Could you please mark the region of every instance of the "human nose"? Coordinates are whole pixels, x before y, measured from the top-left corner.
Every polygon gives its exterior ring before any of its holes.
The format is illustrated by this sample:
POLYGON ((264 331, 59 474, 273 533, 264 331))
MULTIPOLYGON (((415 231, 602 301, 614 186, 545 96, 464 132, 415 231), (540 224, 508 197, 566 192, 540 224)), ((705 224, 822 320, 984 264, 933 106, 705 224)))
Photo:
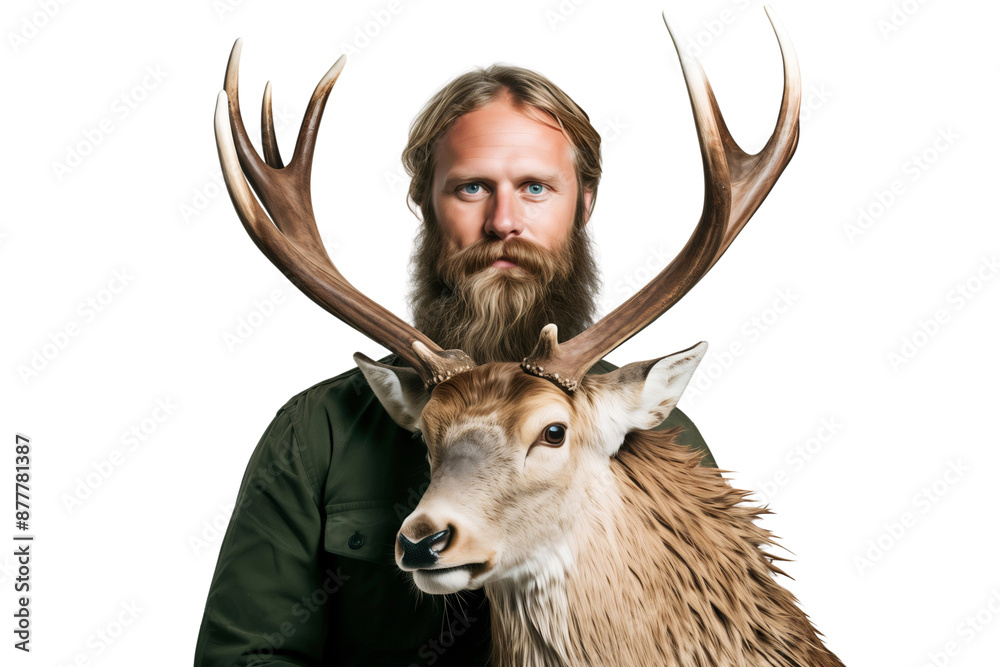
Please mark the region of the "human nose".
POLYGON ((488 212, 484 225, 485 233, 503 240, 520 235, 524 228, 523 219, 515 193, 511 192, 504 188, 498 188, 493 198, 492 206, 488 212))

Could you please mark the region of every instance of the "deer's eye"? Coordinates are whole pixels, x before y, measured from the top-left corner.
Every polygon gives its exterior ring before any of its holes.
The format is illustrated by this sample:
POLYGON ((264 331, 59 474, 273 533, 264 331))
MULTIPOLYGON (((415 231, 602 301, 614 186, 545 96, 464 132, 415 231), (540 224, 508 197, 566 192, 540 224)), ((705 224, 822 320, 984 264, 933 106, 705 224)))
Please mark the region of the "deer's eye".
POLYGON ((540 444, 557 447, 563 443, 566 433, 566 427, 561 424, 550 424, 543 430, 540 444))

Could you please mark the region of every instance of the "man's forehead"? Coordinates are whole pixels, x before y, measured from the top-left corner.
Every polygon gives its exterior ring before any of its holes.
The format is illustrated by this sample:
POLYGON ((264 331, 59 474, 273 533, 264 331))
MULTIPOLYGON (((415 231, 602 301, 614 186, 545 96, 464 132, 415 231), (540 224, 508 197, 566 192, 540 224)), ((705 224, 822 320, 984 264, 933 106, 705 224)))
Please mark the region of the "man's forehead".
POLYGON ((497 97, 480 107, 464 114, 455 121, 449 131, 475 124, 490 126, 513 120, 522 120, 527 124, 540 124, 546 128, 562 133, 559 123, 548 113, 530 104, 518 101, 508 92, 502 92, 497 97))
POLYGON ((509 165, 515 161, 522 169, 548 171, 554 177, 564 168, 572 168, 572 146, 557 123, 545 113, 527 105, 516 105, 507 97, 502 97, 482 107, 461 116, 442 137, 436 147, 437 164, 448 169, 449 177, 464 171, 474 177, 479 169, 495 167, 497 161, 509 165))

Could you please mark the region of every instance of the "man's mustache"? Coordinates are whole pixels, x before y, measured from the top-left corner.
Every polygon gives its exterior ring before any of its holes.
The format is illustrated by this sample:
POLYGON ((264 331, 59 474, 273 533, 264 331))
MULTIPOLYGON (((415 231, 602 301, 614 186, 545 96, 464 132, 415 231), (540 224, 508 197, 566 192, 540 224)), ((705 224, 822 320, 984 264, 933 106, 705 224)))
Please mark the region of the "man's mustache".
MULTIPOLYGON (((491 267, 497 260, 506 260, 516 265, 516 267, 532 276, 537 276, 550 281, 559 262, 558 256, 531 241, 515 237, 508 240, 490 238, 482 239, 465 248, 449 254, 442 259, 439 269, 441 277, 450 285, 455 285, 462 279, 491 267)), ((516 271, 514 268, 504 270, 516 271)))

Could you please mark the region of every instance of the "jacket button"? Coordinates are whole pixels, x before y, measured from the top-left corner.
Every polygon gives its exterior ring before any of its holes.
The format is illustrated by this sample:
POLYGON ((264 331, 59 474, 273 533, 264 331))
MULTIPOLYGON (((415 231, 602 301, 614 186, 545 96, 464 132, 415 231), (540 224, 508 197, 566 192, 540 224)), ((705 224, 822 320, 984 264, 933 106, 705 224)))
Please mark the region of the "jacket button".
POLYGON ((348 540, 348 545, 351 549, 356 550, 361 548, 364 544, 364 539, 360 532, 356 531, 348 540))

